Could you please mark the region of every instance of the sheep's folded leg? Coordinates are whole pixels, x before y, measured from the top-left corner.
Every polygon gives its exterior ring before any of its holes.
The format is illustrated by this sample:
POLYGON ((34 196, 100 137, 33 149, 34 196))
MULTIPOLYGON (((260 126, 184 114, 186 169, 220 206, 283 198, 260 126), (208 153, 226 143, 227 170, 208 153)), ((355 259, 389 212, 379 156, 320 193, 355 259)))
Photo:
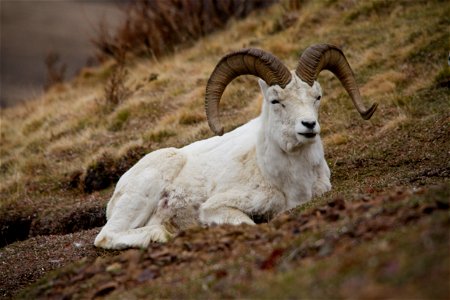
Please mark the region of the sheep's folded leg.
POLYGON ((109 207, 111 212, 107 222, 98 235, 95 240, 94 245, 98 247, 109 249, 123 249, 133 247, 147 247, 150 242, 166 242, 170 236, 163 225, 154 218, 154 211, 157 204, 156 197, 151 197, 154 199, 148 199, 144 196, 135 193, 131 195, 128 193, 122 194, 118 193, 118 199, 114 202, 110 202, 109 207))
POLYGON ((95 240, 95 246, 110 249, 140 248, 144 248, 148 246, 152 242, 166 242, 170 237, 170 233, 166 231, 163 225, 149 225, 143 227, 132 229, 127 230, 119 232, 114 232, 106 230, 102 230, 95 240))
POLYGON ((254 221, 245 213, 240 209, 240 206, 245 203, 247 199, 241 195, 240 197, 233 193, 229 193, 225 194, 219 194, 212 197, 202 204, 200 208, 200 221, 204 224, 208 225, 215 224, 231 224, 233 225, 246 224, 255 225, 254 221))

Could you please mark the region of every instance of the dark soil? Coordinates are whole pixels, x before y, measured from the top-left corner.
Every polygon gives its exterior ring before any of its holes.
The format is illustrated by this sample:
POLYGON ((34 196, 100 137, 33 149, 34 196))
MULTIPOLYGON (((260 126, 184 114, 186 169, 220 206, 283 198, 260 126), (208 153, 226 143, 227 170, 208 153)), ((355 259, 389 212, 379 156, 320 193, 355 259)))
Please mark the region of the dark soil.
POLYGON ((85 231, 81 231, 73 234, 40 236, 27 239, 26 241, 15 243, 0 249, 0 280, 2 284, 0 286, 0 296, 7 297, 19 288, 28 285, 50 271, 72 263, 88 257, 104 256, 113 255, 115 252, 106 252, 93 247, 93 240, 99 229, 92 229, 85 231))

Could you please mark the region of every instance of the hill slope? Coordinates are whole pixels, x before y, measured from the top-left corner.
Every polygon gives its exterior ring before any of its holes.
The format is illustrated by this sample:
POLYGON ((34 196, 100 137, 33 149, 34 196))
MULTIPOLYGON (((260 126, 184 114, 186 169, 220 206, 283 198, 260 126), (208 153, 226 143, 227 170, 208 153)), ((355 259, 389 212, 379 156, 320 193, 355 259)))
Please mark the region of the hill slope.
MULTIPOLYGON (((450 5, 444 1, 413 2, 409 1, 310 1, 294 12, 275 6, 230 25, 224 30, 202 39, 192 47, 160 59, 128 59, 123 74, 111 63, 96 69, 86 69, 73 82, 56 86, 40 99, 16 108, 2 110, 1 122, 0 213, 0 261, 1 294, 10 295, 44 275, 38 284, 28 288, 23 297, 116 295, 142 297, 149 296, 185 298, 201 295, 208 298, 239 297, 371 297, 406 296, 445 298, 449 293, 447 283, 450 275, 448 254, 450 150, 449 69, 447 65, 450 5), (301 49, 318 42, 328 42, 342 47, 356 75, 366 102, 379 102, 379 109, 370 123, 360 120, 338 81, 329 74, 319 76, 324 93, 321 115, 322 135, 332 175, 333 191, 269 223, 253 227, 220 227, 187 231, 166 245, 152 245, 149 249, 108 253, 94 248, 90 243, 104 221, 104 208, 117 178, 145 153, 165 146, 180 146, 211 135, 203 113, 203 99, 206 80, 220 57, 232 50, 252 46, 272 51, 293 69, 301 49), (114 91, 104 89, 112 75, 119 76, 119 102, 110 101, 114 91), (65 266, 61 271, 47 272, 65 266)), ((238 78, 227 90, 222 102, 225 123, 228 130, 258 114, 260 98, 255 78, 238 78)))

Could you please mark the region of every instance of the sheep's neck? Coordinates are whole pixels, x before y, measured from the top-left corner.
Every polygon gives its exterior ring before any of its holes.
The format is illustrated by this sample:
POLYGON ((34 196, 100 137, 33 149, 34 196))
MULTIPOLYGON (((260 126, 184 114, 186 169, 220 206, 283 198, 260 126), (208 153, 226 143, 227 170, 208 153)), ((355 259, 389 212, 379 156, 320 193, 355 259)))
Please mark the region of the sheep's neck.
POLYGON ((317 151, 316 143, 303 145, 300 149, 293 153, 287 153, 279 147, 277 143, 272 138, 265 133, 263 127, 258 137, 256 148, 258 166, 262 172, 263 176, 267 178, 271 185, 285 195, 287 209, 297 206, 302 203, 310 200, 312 196, 312 186, 315 179, 313 170, 316 163, 314 157, 314 151, 317 151))

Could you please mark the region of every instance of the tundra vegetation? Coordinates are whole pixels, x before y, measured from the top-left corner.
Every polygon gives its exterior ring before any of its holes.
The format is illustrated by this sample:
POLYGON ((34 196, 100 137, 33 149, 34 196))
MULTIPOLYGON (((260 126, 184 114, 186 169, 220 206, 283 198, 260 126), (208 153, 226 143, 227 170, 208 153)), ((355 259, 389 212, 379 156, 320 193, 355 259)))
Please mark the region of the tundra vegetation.
MULTIPOLYGON (((252 13, 247 18, 227 23, 224 28, 164 56, 127 56, 120 77, 124 95, 119 101, 110 101, 106 87, 118 68, 114 60, 106 60, 100 67, 83 69, 74 81, 55 84, 40 98, 20 106, 1 110, 0 185, 0 289, 2 297, 14 295, 24 298, 112 296, 119 297, 219 298, 230 297, 253 298, 352 298, 383 297, 443 299, 449 296, 449 265, 450 133, 448 44, 450 4, 446 1, 345 1, 304 1, 293 11, 288 1, 252 13), (205 119, 203 104, 206 82, 214 66, 223 54, 248 46, 269 50, 290 66, 295 66, 300 52, 310 45, 323 42, 334 44, 342 48, 353 69, 364 100, 379 103, 377 112, 369 122, 360 119, 337 79, 324 71, 318 78, 324 92, 320 114, 321 132, 326 158, 331 170, 332 191, 267 223, 255 226, 219 226, 207 229, 198 227, 183 232, 166 244, 152 244, 146 249, 135 249, 118 252, 97 249, 91 244, 105 221, 105 206, 119 177, 147 152, 166 147, 180 147, 212 135, 205 119)), ((261 99, 255 78, 239 76, 225 91, 221 105, 221 119, 226 132, 260 114, 261 99)))

